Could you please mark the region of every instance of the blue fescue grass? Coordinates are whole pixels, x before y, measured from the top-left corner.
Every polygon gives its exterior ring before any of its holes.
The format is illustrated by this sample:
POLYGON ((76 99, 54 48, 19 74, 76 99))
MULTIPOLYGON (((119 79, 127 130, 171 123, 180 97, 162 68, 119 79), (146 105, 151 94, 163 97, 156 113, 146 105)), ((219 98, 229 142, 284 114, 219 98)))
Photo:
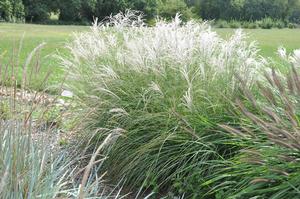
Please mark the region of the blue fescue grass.
MULTIPOLYGON (((51 118, 48 122, 47 115, 52 113, 54 107, 60 110, 55 115, 57 118, 67 120, 64 116, 64 109, 60 109, 57 99, 61 96, 53 95, 51 96, 46 93, 47 87, 45 83, 48 78, 48 74, 39 73, 33 68, 25 68, 29 65, 24 66, 20 85, 16 76, 18 69, 13 65, 1 65, 1 71, 0 94, 0 170, 0 198, 57 198, 61 197, 84 198, 121 198, 120 189, 113 186, 105 185, 103 171, 99 160, 97 160, 97 165, 90 159, 97 156, 103 152, 101 148, 90 156, 86 157, 82 152, 82 148, 76 146, 80 145, 80 141, 74 140, 76 147, 67 145, 64 149, 58 146, 58 140, 52 140, 61 132, 60 126, 56 123, 56 118, 51 118), (35 88, 41 91, 32 91, 30 75, 32 73, 42 81, 36 81, 35 88)), ((40 45, 33 50, 31 54, 27 59, 27 64, 31 60, 42 45, 40 45)), ((111 142, 111 139, 107 139, 103 146, 111 142)))

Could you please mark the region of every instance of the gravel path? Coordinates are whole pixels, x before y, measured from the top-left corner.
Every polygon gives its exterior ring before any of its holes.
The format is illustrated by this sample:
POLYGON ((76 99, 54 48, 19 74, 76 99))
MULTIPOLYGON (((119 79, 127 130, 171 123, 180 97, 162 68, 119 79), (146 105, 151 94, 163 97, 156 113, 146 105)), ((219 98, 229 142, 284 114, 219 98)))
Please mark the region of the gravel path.
POLYGON ((55 120, 58 118, 51 118, 44 121, 35 115, 40 111, 45 115, 52 111, 52 109, 59 110, 57 114, 60 120, 64 119, 64 115, 70 104, 66 103, 66 99, 71 99, 74 95, 69 91, 63 90, 60 96, 55 96, 42 92, 31 91, 19 89, 15 89, 11 87, 0 87, 0 119, 7 122, 19 120, 31 127, 32 131, 31 136, 34 141, 42 147, 48 147, 51 152, 57 152, 64 148, 65 144, 71 141, 72 137, 69 133, 63 131, 59 123, 55 120))

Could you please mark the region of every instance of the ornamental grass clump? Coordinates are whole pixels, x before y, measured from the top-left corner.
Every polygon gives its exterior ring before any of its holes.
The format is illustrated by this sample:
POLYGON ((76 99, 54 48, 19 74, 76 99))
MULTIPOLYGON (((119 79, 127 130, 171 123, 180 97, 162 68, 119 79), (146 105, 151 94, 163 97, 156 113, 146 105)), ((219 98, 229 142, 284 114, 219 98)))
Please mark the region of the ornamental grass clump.
POLYGON ((260 72, 264 66, 264 62, 258 55, 255 43, 248 44, 245 40, 246 36, 241 30, 237 30, 229 40, 224 40, 215 33, 208 24, 192 22, 183 23, 178 14, 171 23, 158 19, 156 26, 149 28, 145 26, 139 13, 128 12, 111 17, 105 22, 99 24, 95 23, 90 32, 75 34, 74 39, 68 46, 72 55, 61 59, 67 75, 67 85, 77 98, 79 104, 77 112, 79 116, 88 112, 88 116, 82 124, 90 129, 100 129, 92 140, 96 146, 97 141, 105 136, 107 131, 116 131, 121 133, 121 137, 110 149, 110 153, 106 163, 110 177, 117 180, 120 176, 125 177, 128 188, 142 188, 141 190, 151 189, 158 192, 173 190, 179 194, 189 191, 194 188, 188 185, 197 185, 197 190, 206 192, 207 186, 199 187, 203 178, 218 169, 226 159, 232 157, 240 146, 232 140, 231 136, 216 124, 229 122, 234 123, 240 119, 233 114, 234 110, 229 102, 241 94, 238 89, 240 83, 235 76, 240 74, 246 79, 245 83, 250 89, 254 81, 261 77, 260 72))
POLYGON ((251 92, 242 82, 241 87, 244 96, 235 102, 240 110, 242 121, 238 128, 231 126, 221 126, 225 129, 240 139, 239 143, 244 143, 247 147, 243 148, 238 155, 228 162, 228 166, 219 172, 212 176, 212 179, 205 183, 212 186, 211 193, 220 194, 225 198, 270 198, 274 199, 287 198, 299 198, 300 196, 300 140, 299 117, 300 78, 299 71, 300 61, 299 50, 294 51, 293 55, 288 56, 285 49, 281 48, 279 51, 279 56, 288 62, 292 65, 286 74, 282 74, 278 71, 274 69, 270 72, 266 72, 264 78, 257 83, 258 92, 251 92))

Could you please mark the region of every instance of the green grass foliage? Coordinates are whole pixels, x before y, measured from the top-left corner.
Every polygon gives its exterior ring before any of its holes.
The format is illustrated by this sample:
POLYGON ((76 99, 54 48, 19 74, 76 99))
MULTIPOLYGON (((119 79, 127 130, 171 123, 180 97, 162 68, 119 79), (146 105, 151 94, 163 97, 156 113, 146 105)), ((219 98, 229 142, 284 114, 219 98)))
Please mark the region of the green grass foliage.
POLYGON ((90 33, 76 34, 73 42, 68 45, 73 56, 61 59, 68 74, 67 85, 76 96, 80 104, 78 111, 80 118, 82 114, 91 113, 89 117, 83 122, 86 127, 92 129, 99 129, 99 133, 94 140, 95 146, 98 139, 106 136, 107 132, 118 132, 123 135, 110 150, 109 157, 106 162, 106 166, 110 168, 109 176, 116 180, 121 176, 125 177, 127 186, 134 189, 142 187, 144 191, 150 189, 156 192, 168 191, 178 194, 190 193, 195 196, 200 196, 210 190, 209 186, 201 186, 207 176, 213 175, 226 161, 231 159, 241 146, 232 136, 220 128, 218 124, 236 123, 240 120, 234 113, 233 107, 230 102, 240 95, 238 87, 239 83, 235 76, 240 73, 247 79, 246 83, 248 87, 252 87, 253 82, 260 77, 259 71, 264 68, 264 64, 257 52, 255 43, 248 44, 245 39, 245 35, 239 30, 228 40, 224 40, 211 30, 207 24, 201 24, 192 22, 182 25, 179 16, 170 23, 158 21, 156 27, 146 28, 138 16, 128 13, 128 15, 118 15, 111 18, 108 24, 95 25, 90 33))

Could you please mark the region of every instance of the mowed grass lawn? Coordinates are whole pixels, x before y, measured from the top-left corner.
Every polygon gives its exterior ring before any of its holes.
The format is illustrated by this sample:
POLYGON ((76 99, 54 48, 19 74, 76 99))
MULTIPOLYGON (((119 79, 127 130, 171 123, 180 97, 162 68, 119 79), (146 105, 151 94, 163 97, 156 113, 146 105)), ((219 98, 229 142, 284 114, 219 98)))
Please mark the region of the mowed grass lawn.
MULTIPOLYGON (((277 50, 279 46, 282 46, 286 48, 288 52, 291 52, 296 49, 300 49, 300 29, 247 29, 244 31, 248 34, 249 38, 249 42, 254 40, 258 42, 259 46, 260 50, 261 48, 260 54, 265 57, 269 57, 276 58, 277 56, 277 50)), ((235 30, 231 29, 217 29, 217 31, 221 36, 226 37, 230 36, 233 32, 235 30)))
MULTIPOLYGON (((38 45, 43 42, 47 42, 42 52, 42 70, 46 72, 49 68, 55 73, 53 74, 50 82, 55 83, 59 79, 61 79, 63 75, 57 60, 53 55, 58 53, 65 54, 68 52, 64 47, 66 42, 71 39, 72 33, 77 32, 88 31, 90 27, 82 26, 65 26, 43 25, 21 24, 16 24, 0 23, 0 47, 1 63, 8 63, 14 48, 18 50, 21 38, 24 36, 23 43, 19 61, 21 67, 30 52, 38 45)), ((300 47, 300 29, 273 29, 269 30, 257 29, 253 30, 245 30, 249 36, 249 41, 256 40, 261 48, 261 55, 268 57, 276 57, 276 51, 279 46, 285 46, 289 52, 300 47)), ((233 33, 234 29, 215 29, 221 36, 225 38, 229 36, 233 33)))
POLYGON ((72 36, 72 32, 80 32, 89 30, 89 27, 83 26, 64 26, 44 25, 22 24, 16 24, 0 23, 0 53, 1 65, 9 63, 11 63, 11 59, 13 52, 19 49, 20 42, 23 37, 22 48, 20 54, 19 63, 19 67, 22 67, 26 59, 32 50, 37 46, 43 42, 47 43, 41 51, 41 73, 45 74, 50 69, 54 73, 51 77, 49 82, 52 83, 56 82, 63 77, 62 70, 60 70, 59 64, 57 59, 53 56, 58 53, 66 55, 67 51, 64 47, 66 43, 72 36))

